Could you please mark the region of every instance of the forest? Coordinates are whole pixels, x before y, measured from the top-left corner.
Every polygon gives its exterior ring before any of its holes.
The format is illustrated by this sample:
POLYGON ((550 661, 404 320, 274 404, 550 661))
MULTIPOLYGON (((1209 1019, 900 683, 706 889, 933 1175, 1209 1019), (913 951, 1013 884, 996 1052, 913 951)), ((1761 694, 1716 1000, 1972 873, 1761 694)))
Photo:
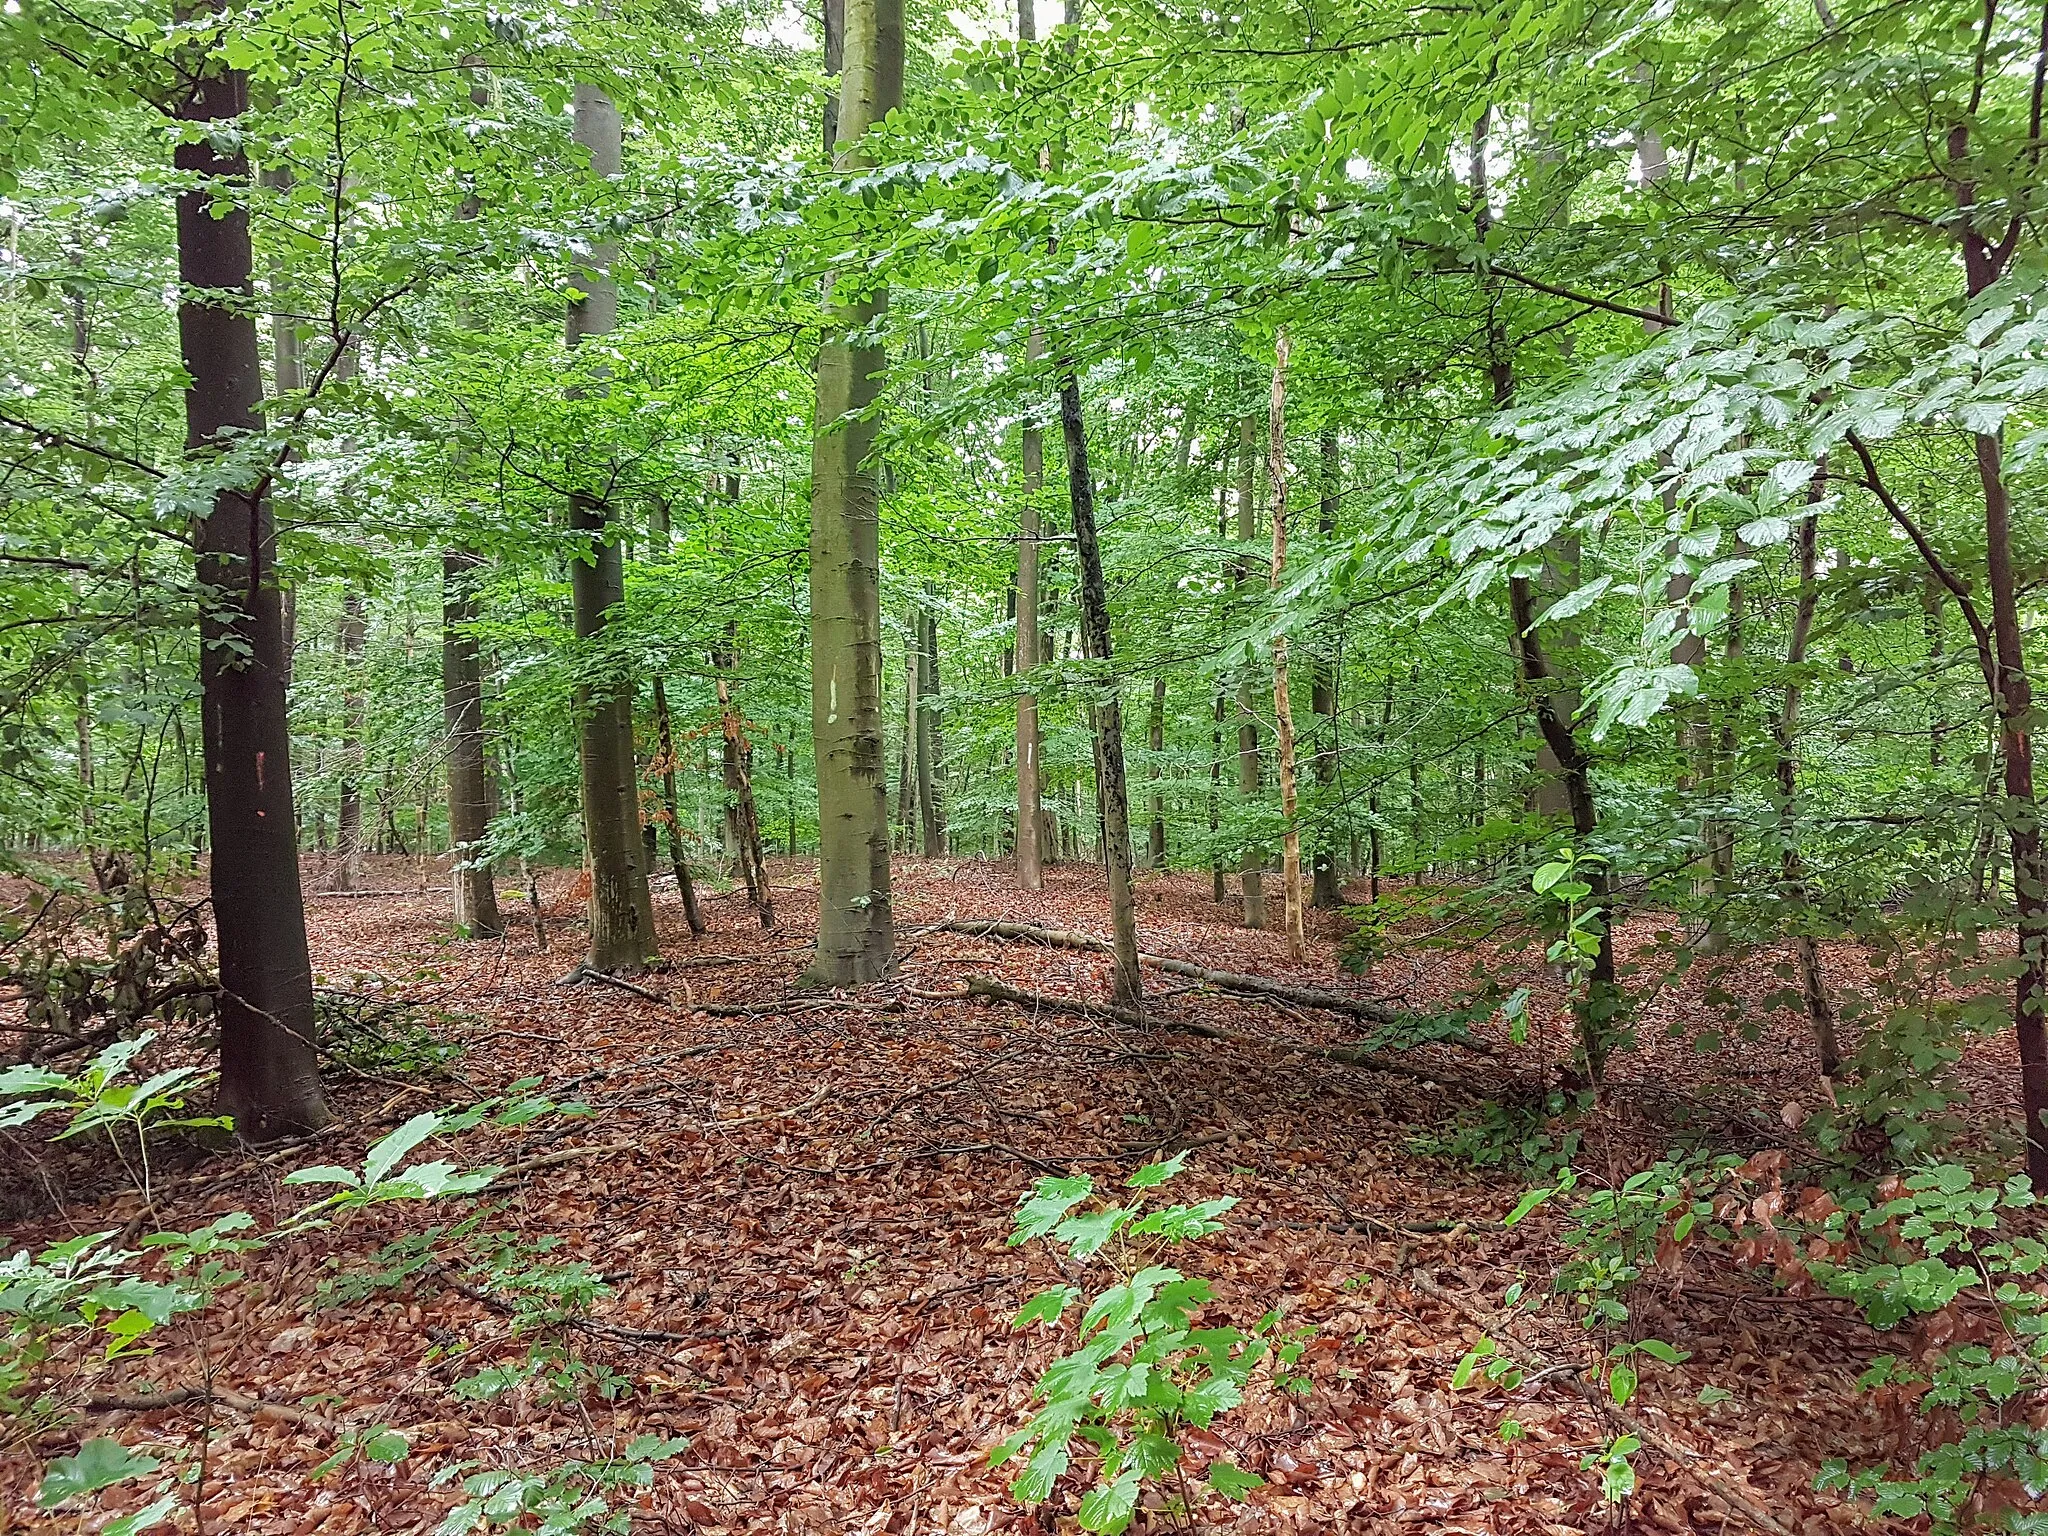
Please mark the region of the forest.
POLYGON ((2029 665, 2048 617, 2048 85, 2048 9, 1986 0, 1318 0, 1221 8, 1167 0, 184 0, 0 0, 0 1536, 1109 1532, 2048 1533, 2048 899, 2029 665))

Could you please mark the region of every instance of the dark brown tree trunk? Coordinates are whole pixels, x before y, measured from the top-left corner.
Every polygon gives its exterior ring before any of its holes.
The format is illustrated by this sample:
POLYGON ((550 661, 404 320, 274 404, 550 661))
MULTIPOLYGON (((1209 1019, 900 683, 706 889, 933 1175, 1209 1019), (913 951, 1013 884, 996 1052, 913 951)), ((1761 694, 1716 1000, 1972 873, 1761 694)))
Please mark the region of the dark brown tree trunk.
POLYGON ((453 871, 453 912, 456 929, 472 938, 496 938, 504 932, 490 863, 480 848, 488 830, 487 758, 483 730, 482 666, 480 648, 469 628, 478 617, 473 583, 482 558, 464 549, 449 549, 443 555, 443 690, 447 753, 448 815, 453 871))
MULTIPOLYGON (((1994 692, 2006 799, 2002 817, 2008 840, 2017 922, 2020 972, 2015 989, 2014 1024, 2021 1069, 2027 1172, 2035 1194, 2048 1194, 2048 861, 2044 856, 2032 758, 2031 681, 2026 668, 2011 532, 2010 493, 2003 476, 2001 435, 1981 432, 1974 437, 1974 455, 1984 503, 1987 578, 1996 676, 1994 692)), ((1968 126, 1952 128, 1949 143, 1968 294, 1973 300, 1999 279, 2008 264, 2023 226, 2015 216, 2000 244, 1993 245, 1976 229, 1976 187, 1967 170, 1968 126)), ((2038 145, 2041 131, 2041 98, 2037 84, 2031 135, 2038 145)), ((2044 40, 2043 60, 2048 62, 2048 40, 2044 40)))
POLYGON ((2048 1017, 2048 863, 2044 858, 2033 771, 2031 720, 2031 682, 2026 670, 2018 602, 2018 583, 2012 555, 2009 493, 2003 479, 2001 440, 1993 434, 1978 434, 1974 443, 1985 503, 1988 584, 1999 681, 1997 705, 2006 800, 2004 815, 2013 881, 2021 969, 2015 993, 2015 1028, 2021 1068, 2029 1181, 2037 1193, 2048 1193, 2048 1017))
POLYGON ((665 831, 670 859, 691 934, 700 937, 707 931, 699 906, 681 835, 676 778, 676 758, 671 717, 662 678, 658 675, 653 679, 652 696, 657 734, 665 831))
MULTIPOLYGON (((1512 576, 1509 586, 1512 639, 1523 684, 1531 699, 1540 734, 1556 759, 1576 838, 1582 847, 1599 827, 1587 757, 1577 740, 1571 722, 1559 711, 1556 685, 1535 627, 1537 617, 1529 578, 1512 576)), ((1616 997, 1616 974, 1609 878, 1603 866, 1594 865, 1582 876, 1592 888, 1587 902, 1600 912, 1600 941, 1591 975, 1590 997, 1581 1018, 1580 1047, 1587 1076, 1596 1084, 1602 1078, 1609 1043, 1604 1016, 1616 997)))
POLYGON ((774 926, 773 899, 765 869, 758 812, 751 776, 752 749, 745 736, 741 715, 733 700, 731 678, 737 663, 737 626, 729 621, 723 650, 713 657, 717 669, 716 688, 730 795, 728 808, 741 878, 763 928, 774 926))
MULTIPOLYGON (((286 662, 270 506, 261 488, 221 487, 195 531, 201 592, 200 660, 211 885, 219 963, 220 1104, 245 1139, 259 1142, 320 1128, 331 1120, 318 1077, 311 970, 298 866, 284 678, 286 662)), ((253 296, 253 255, 245 200, 251 170, 232 133, 209 130, 234 123, 248 108, 247 75, 209 64, 177 114, 202 130, 174 151, 177 170, 199 180, 178 198, 176 217, 181 289, 178 323, 186 387, 187 453, 202 458, 229 448, 235 438, 258 430, 262 385, 253 296)))
POLYGON ((1132 861, 1119 688, 1109 664, 1112 660, 1111 627, 1095 518, 1094 497, 1078 381, 1071 360, 1063 370, 1061 389, 1061 421, 1067 460, 1075 540, 1079 559, 1083 635, 1088 658, 1103 664, 1097 699, 1091 705, 1103 832, 1103 856, 1109 887, 1114 955, 1113 998, 1119 1006, 1137 1009, 1142 999, 1131 870, 1132 861))

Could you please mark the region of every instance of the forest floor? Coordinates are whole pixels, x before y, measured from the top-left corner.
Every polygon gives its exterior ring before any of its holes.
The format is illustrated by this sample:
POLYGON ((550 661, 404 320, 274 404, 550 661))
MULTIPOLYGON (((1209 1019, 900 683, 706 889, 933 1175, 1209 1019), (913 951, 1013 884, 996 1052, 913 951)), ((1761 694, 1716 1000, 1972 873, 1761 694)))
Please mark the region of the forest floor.
MULTIPOLYGON (((431 1475, 453 1461, 533 1470, 653 1432, 690 1438, 642 1500, 643 1528, 674 1533, 1071 1531, 1078 1477, 1041 1510, 1019 1508, 986 1451, 1024 1422, 1059 1337, 1009 1326, 1024 1300, 1062 1279, 1044 1245, 1006 1245, 1017 1200, 1046 1172, 1093 1171, 1106 1184, 1167 1149, 1191 1149, 1176 1197, 1238 1196, 1223 1230, 1173 1258, 1216 1285, 1206 1318, 1251 1322, 1276 1304, 1314 1333, 1305 1397, 1255 1389, 1200 1445, 1268 1478, 1242 1507, 1212 1499, 1197 1509, 1201 1530, 1538 1532, 1747 1528, 1711 1490, 1732 1491, 1801 1533, 1870 1527, 1858 1509, 1812 1489, 1824 1458, 1881 1459, 1894 1431, 1854 1380, 1888 1344, 1832 1300, 1794 1298, 1712 1256, 1638 1288, 1635 1326, 1691 1354, 1677 1367, 1646 1361, 1634 1411, 1680 1455, 1640 1454, 1641 1489, 1619 1513, 1582 1463, 1618 1432, 1560 1370, 1452 1391, 1451 1374, 1517 1278, 1544 1284, 1564 1256, 1551 1210, 1500 1226, 1533 1176, 1418 1150, 1460 1108, 1516 1091, 1504 1059, 1436 1045, 1409 1054, 1427 1081, 1285 1051, 1285 1041, 1331 1044, 1369 1032, 1358 1021, 1203 992, 1148 971, 1161 1019, 1193 1018, 1271 1043, 1223 1041, 943 995, 978 971, 1036 992, 1103 1000, 1104 956, 918 929, 946 917, 1000 917, 1107 934, 1100 873, 1064 865, 1028 896, 995 864, 900 860, 895 878, 901 969, 889 983, 852 995, 792 994, 816 921, 808 863, 773 862, 780 926, 764 933, 735 893, 707 898, 712 933, 692 942, 672 890, 656 898, 670 970, 645 979, 668 1005, 607 985, 558 986, 582 939, 566 874, 545 887, 557 912, 543 953, 515 900, 506 941, 451 942, 443 891, 310 900, 315 963, 325 982, 419 1002, 461 1052, 445 1075, 338 1079, 339 1127, 285 1157, 216 1156, 158 1176, 158 1222, 182 1229, 237 1208, 268 1224, 300 1203, 277 1177, 299 1163, 359 1161, 367 1144, 420 1107, 464 1103, 530 1076, 588 1101, 593 1117, 471 1132, 438 1151, 463 1163, 554 1160, 499 1181, 484 1223, 600 1270, 613 1290, 568 1341, 622 1385, 555 1404, 529 1388, 483 1403, 454 1398, 453 1380, 525 1352, 502 1315, 426 1270, 341 1305, 322 1301, 321 1282, 374 1275, 386 1244, 452 1217, 446 1206, 387 1205, 243 1262, 248 1278, 143 1359, 69 1362, 101 1394, 211 1382, 269 1404, 107 1413, 49 1436, 46 1457, 93 1433, 182 1454, 206 1433, 205 1531, 302 1535, 432 1531, 458 1496, 431 1475), (410 1435, 412 1455, 390 1467, 359 1460, 312 1482, 344 1431, 379 1423, 410 1435)), ((1687 1133, 1745 1155, 1768 1145, 1789 1104, 1817 1101, 1808 1046, 1791 1019, 1773 1016, 1740 1070, 1663 1038, 1621 1061, 1589 1148, 1616 1173, 1687 1133)), ((1396 957, 1357 978, 1335 964, 1336 919, 1319 916, 1303 963, 1211 901, 1206 875, 1142 876, 1139 926, 1148 951, 1335 989, 1440 1006, 1465 979, 1471 957, 1396 957)), ((140 1202, 83 1149, 43 1169, 41 1206, 0 1232, 0 1250, 125 1224, 140 1202)), ((1517 1348, 1584 1364, 1598 1349, 1561 1305, 1513 1325, 1517 1348)), ((33 1510, 33 1469, 19 1456, 0 1475, 0 1533, 91 1529, 33 1510)), ((412 865, 392 859, 371 884, 410 884, 412 865)))

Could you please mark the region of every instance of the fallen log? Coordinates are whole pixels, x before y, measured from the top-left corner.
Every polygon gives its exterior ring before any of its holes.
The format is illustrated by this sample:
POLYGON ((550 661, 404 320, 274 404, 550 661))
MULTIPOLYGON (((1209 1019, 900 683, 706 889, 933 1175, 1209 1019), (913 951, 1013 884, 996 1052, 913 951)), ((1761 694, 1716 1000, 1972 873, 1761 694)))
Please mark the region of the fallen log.
MULTIPOLYGON (((1184 960, 1140 952, 1139 963, 1176 975, 1188 977, 1222 990, 1275 998, 1298 1006, 1353 1015, 1377 1023, 1391 1023, 1403 1017, 1405 1012, 1380 1001, 1353 997, 1328 990, 1300 986, 1237 972, 1209 969, 1184 960)), ((930 925, 933 930, 1042 943, 1053 946, 1102 953, 1111 952, 1108 943, 1086 934, 1008 921, 954 919, 930 925)))
POLYGON ((166 1390, 103 1394, 88 1398, 83 1407, 86 1413, 121 1412, 149 1412, 197 1403, 216 1403, 249 1416, 273 1418, 315 1429, 332 1436, 342 1432, 335 1421, 298 1407, 218 1387, 178 1386, 166 1390))
POLYGON ((1021 990, 990 976, 972 973, 966 978, 964 995, 984 997, 1021 1006, 1109 1019, 1136 1028, 1163 1028, 1238 1045, 1306 1055, 1435 1084, 1460 1084, 1460 1079, 1453 1075, 1416 1066, 1377 1053, 1346 1046, 1323 1047, 1284 1039, 1247 1035, 1194 1020, 1147 1016, 1131 1009, 1021 990))

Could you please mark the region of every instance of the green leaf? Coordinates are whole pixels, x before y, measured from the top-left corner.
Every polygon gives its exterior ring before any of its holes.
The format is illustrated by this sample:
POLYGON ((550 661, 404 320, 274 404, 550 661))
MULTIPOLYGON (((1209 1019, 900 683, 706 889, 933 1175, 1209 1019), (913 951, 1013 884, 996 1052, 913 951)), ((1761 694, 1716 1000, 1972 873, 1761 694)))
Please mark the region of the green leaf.
POLYGON ((1504 1226, 1513 1227, 1545 1202, 1556 1192, 1554 1188, 1541 1188, 1527 1191, 1504 1219, 1504 1226))
POLYGON ((1711 1405, 1730 1400, 1734 1396, 1729 1390, 1709 1384, 1700 1389, 1697 1400, 1704 1405, 1711 1405))
POLYGON ((1240 1469, 1228 1460, 1219 1459, 1210 1464, 1205 1480, 1210 1488, 1234 1501, 1241 1501, 1252 1491, 1264 1485, 1266 1480, 1260 1475, 1240 1469))
POLYGON ((1637 1372, 1624 1361, 1615 1365, 1610 1372, 1609 1385, 1610 1397, 1617 1406, 1625 1406, 1633 1395, 1638 1384, 1637 1372))
POLYGON ((144 1531, 152 1529, 169 1519, 181 1506, 180 1496, 174 1492, 161 1496, 144 1508, 114 1519, 100 1528, 99 1536, 135 1536, 144 1531))
POLYGON ((155 1471, 161 1464, 156 1458, 133 1453, 116 1440, 98 1437, 84 1442, 77 1453, 51 1462, 36 1495, 39 1508, 51 1509, 69 1499, 92 1493, 123 1481, 155 1471))
POLYGON ((1656 1339, 1643 1339, 1637 1346, 1641 1351, 1666 1364, 1678 1364, 1691 1357, 1689 1352, 1679 1350, 1666 1342, 1656 1339))
POLYGON ((1067 1218, 1056 1228, 1055 1235, 1069 1244, 1072 1254, 1078 1258, 1092 1257, 1108 1243, 1120 1226, 1134 1214, 1131 1208, 1113 1207, 1067 1218))
POLYGON ((394 1429, 384 1427, 367 1433, 361 1442, 364 1456, 369 1460, 381 1464, 392 1464, 404 1459, 411 1452, 411 1442, 408 1436, 394 1429))
POLYGON ((442 1127, 442 1117, 437 1111, 424 1111, 405 1122, 373 1145, 369 1151, 363 1171, 363 1186, 372 1188, 382 1181, 408 1152, 433 1135, 442 1127))
POLYGON ((1008 1241, 1011 1246, 1051 1233, 1073 1207, 1090 1196, 1093 1189, 1093 1180, 1085 1175, 1071 1178, 1044 1177, 1039 1180, 1032 1195, 1022 1201, 1015 1216, 1013 1231, 1008 1241))
POLYGON ((1127 1187, 1135 1189, 1151 1188, 1163 1184, 1181 1172, 1185 1165, 1188 1154, 1184 1149, 1167 1160, 1149 1164, 1141 1168, 1127 1180, 1127 1187))
POLYGON ((1082 1501, 1077 1518, 1082 1529, 1111 1536, 1124 1530, 1134 1514, 1141 1483, 1140 1472, 1133 1468, 1124 1472, 1111 1483, 1097 1485, 1082 1501))
POLYGON ((1070 1457, 1065 1440, 1061 1438, 1042 1442, 1028 1459, 1025 1469, 1012 1483, 1011 1492, 1020 1502, 1041 1503, 1050 1498, 1054 1485, 1069 1465, 1070 1457))
POLYGON ((292 1171, 283 1177, 282 1182, 288 1185, 339 1184, 351 1188, 361 1188, 359 1178, 353 1171, 333 1165, 319 1165, 292 1171))
POLYGON ((1080 1297, 1080 1290, 1071 1286, 1064 1286, 1043 1292, 1030 1300, 1013 1318, 1012 1329, 1020 1330, 1039 1322, 1057 1323, 1067 1307, 1080 1297))

